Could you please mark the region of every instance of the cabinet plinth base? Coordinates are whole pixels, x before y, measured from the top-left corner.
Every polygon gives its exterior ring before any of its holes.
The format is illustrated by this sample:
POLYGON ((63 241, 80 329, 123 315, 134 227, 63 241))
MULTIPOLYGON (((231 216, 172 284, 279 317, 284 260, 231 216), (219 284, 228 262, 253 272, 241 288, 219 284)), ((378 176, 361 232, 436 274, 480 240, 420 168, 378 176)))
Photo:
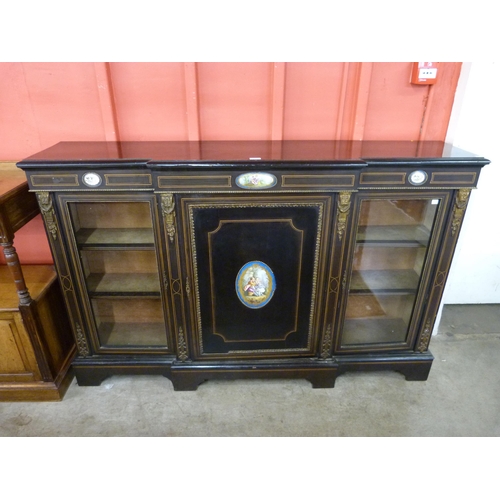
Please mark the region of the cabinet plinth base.
POLYGON ((179 362, 170 357, 166 360, 157 357, 150 359, 126 358, 118 360, 114 358, 76 358, 73 364, 73 369, 79 386, 98 386, 107 378, 114 375, 134 375, 141 374, 166 376, 172 383, 175 391, 195 391, 202 382, 213 380, 268 379, 304 379, 310 382, 313 388, 333 388, 337 377, 349 371, 396 371, 402 373, 408 381, 426 381, 433 361, 431 352, 421 353, 362 356, 358 355, 346 355, 324 360, 274 360, 254 362, 207 361, 179 362))
POLYGON ((339 363, 339 375, 348 371, 396 371, 402 373, 407 381, 423 381, 427 380, 432 364, 434 357, 429 351, 422 353, 414 353, 407 355, 380 355, 358 356, 346 356, 341 358, 337 358, 339 363))
POLYGON ((172 365, 171 378, 175 390, 195 390, 202 383, 209 380, 265 379, 306 379, 312 384, 313 388, 330 388, 334 387, 337 371, 337 363, 330 361, 325 361, 313 362, 286 362, 236 363, 212 364, 176 363, 172 365))
POLYGON ((97 358, 87 358, 77 357, 73 363, 73 370, 75 374, 76 380, 79 386, 99 386, 105 379, 114 375, 162 375, 170 379, 172 359, 170 358, 163 359, 153 358, 149 359, 127 358, 122 359, 101 357, 97 358))

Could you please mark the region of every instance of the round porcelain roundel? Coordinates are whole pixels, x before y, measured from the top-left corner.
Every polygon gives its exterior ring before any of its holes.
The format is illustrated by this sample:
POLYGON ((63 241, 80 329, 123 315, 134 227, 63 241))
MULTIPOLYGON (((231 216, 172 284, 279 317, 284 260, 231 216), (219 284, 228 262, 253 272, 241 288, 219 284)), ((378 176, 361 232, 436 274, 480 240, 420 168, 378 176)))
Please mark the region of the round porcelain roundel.
POLYGON ((270 301, 274 293, 276 287, 275 278, 273 272, 265 263, 258 261, 252 261, 245 264, 240 270, 236 279, 236 291, 239 299, 244 305, 252 309, 262 308, 270 301))

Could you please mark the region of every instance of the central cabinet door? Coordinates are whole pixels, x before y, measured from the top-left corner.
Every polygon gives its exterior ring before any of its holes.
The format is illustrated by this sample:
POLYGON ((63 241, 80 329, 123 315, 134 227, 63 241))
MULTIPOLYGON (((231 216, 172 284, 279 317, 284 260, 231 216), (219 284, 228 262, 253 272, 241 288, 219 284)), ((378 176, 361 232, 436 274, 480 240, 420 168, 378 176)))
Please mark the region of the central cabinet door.
POLYGON ((321 309, 321 290, 329 232, 332 200, 330 195, 295 197, 269 196, 209 198, 183 197, 181 202, 184 227, 189 274, 193 277, 194 293, 191 310, 194 358, 228 358, 314 355, 316 351, 321 309))

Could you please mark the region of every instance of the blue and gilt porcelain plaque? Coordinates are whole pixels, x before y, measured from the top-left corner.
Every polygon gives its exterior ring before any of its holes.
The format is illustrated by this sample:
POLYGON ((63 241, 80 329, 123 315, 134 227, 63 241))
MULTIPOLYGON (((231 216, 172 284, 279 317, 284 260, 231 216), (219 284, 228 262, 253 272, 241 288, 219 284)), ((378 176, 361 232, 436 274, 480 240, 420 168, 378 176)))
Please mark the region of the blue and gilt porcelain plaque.
POLYGON ((256 309, 264 307, 271 299, 274 293, 276 286, 275 278, 273 273, 269 266, 262 262, 258 261, 251 261, 244 265, 240 270, 236 279, 236 290, 238 297, 243 304, 249 308, 256 309))

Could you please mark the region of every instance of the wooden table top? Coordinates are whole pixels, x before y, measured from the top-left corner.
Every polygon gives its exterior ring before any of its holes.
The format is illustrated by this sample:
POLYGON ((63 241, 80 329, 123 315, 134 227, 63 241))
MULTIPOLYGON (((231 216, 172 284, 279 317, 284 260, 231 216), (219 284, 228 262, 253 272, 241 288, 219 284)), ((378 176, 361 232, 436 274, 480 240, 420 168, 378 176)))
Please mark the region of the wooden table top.
MULTIPOLYGON (((56 273, 53 265, 25 265, 23 268, 23 273, 27 287, 33 300, 37 300, 56 278, 56 273)), ((11 274, 6 265, 0 265, 0 311, 17 310, 19 305, 19 297, 11 274)))
POLYGON ((25 173, 16 166, 15 162, 10 162, 0 161, 0 241, 11 241, 14 233, 39 213, 39 210, 35 195, 29 189, 25 173))
POLYGON ((8 194, 8 193, 26 182, 26 176, 22 170, 17 167, 15 162, 8 162, 0 161, 0 198, 2 198, 8 194))

